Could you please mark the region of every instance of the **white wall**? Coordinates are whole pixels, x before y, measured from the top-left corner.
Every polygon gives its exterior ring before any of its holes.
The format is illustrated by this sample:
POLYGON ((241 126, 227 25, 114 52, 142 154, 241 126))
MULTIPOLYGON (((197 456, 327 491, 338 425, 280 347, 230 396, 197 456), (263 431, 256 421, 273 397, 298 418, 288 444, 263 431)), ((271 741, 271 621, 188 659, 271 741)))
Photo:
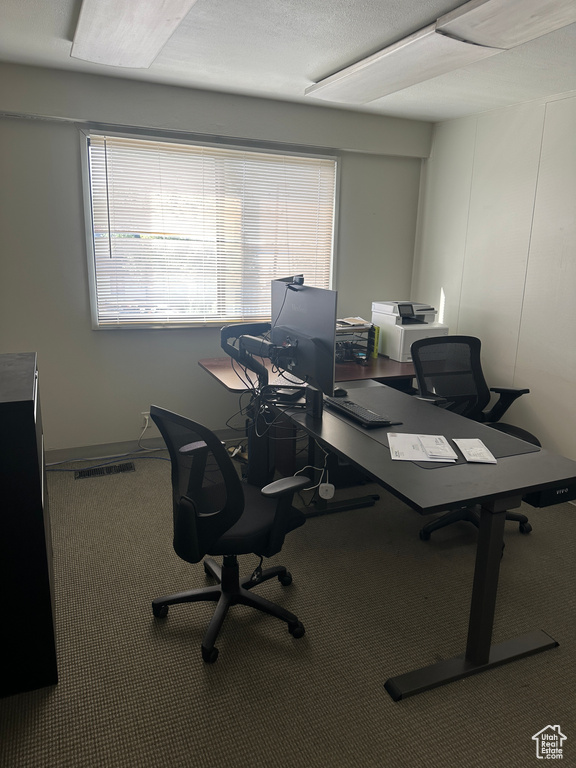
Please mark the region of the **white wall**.
POLYGON ((345 153, 341 159, 341 184, 339 226, 339 252, 336 260, 339 317, 360 316, 370 321, 372 301, 407 295, 412 275, 421 164, 420 160, 404 158, 345 153))
POLYGON ((0 352, 38 351, 46 445, 51 451, 134 441, 140 432, 141 414, 153 403, 171 408, 219 430, 238 409, 238 397, 227 393, 197 365, 198 359, 224 355, 219 346, 219 332, 213 329, 170 330, 92 331, 90 323, 78 127, 69 120, 94 121, 277 141, 341 149, 340 212, 338 221, 337 284, 340 313, 369 315, 372 299, 388 295, 406 295, 410 287, 421 159, 429 152, 430 124, 251 99, 10 65, 0 65, 0 113, 53 116, 53 121, 0 117, 0 352))
POLYGON ((483 343, 483 364, 489 385, 528 387, 532 390, 513 405, 506 419, 536 434, 544 446, 576 459, 576 395, 576 311, 573 297, 576 287, 576 131, 576 96, 569 94, 540 102, 521 105, 462 120, 448 121, 435 126, 431 156, 424 164, 417 242, 411 298, 437 305, 445 295, 445 321, 453 332, 479 336, 483 343))

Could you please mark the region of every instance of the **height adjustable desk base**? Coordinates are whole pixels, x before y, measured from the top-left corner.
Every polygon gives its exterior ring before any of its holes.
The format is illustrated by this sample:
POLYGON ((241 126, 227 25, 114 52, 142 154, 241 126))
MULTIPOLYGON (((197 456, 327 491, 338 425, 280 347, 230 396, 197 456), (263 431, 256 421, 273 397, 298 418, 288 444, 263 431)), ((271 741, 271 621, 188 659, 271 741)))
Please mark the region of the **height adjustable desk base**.
POLYGON ((506 510, 520 506, 522 497, 510 497, 485 503, 481 509, 466 651, 464 655, 447 660, 388 679, 384 687, 395 701, 439 686, 557 646, 557 642, 543 631, 539 630, 495 645, 491 644, 506 515, 506 510))
POLYGON ((466 660, 465 656, 461 656, 439 662, 429 666, 388 679, 384 686, 394 701, 398 701, 407 697, 487 670, 524 657, 559 646, 558 642, 541 630, 537 630, 524 635, 492 646, 488 662, 484 664, 474 664, 466 660))

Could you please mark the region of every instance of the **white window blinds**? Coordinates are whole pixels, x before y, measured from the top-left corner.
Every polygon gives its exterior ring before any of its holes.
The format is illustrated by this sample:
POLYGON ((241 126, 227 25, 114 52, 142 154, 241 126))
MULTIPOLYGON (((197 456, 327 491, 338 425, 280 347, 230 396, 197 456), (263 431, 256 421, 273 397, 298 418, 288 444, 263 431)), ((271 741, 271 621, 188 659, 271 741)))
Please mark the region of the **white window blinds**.
POLYGON ((93 314, 96 327, 135 327, 201 325, 264 320, 270 317, 270 280, 303 272, 307 284, 330 288, 333 244, 336 164, 335 159, 298 156, 91 134, 89 138, 89 162, 94 250, 90 257, 93 281, 93 314))

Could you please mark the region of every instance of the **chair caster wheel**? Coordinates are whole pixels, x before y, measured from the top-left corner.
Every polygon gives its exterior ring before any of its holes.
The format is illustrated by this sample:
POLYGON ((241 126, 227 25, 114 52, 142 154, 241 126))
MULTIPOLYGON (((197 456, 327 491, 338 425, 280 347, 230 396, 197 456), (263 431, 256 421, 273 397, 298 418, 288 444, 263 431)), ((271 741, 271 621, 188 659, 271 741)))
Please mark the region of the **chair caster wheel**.
POLYGON ((425 529, 421 529, 419 532, 419 538, 423 541, 429 541, 431 536, 430 532, 426 531, 425 529))
POLYGON ((213 663, 217 660, 219 652, 217 648, 215 647, 208 649, 202 646, 202 657, 204 662, 209 663, 213 663))
POLYGON ((288 572, 284 573, 286 574, 280 575, 278 577, 278 581, 284 586, 289 586, 292 582, 292 575, 288 572))
POLYGON ((298 639, 304 636, 305 632, 304 626, 300 621, 288 625, 289 632, 294 638, 298 639))
POLYGON ((525 534, 529 534, 532 530, 532 526, 528 523, 520 523, 519 525, 519 529, 520 533, 525 534))
POLYGON ((168 614, 168 605, 161 605, 157 606, 153 604, 152 609, 153 607, 153 613, 154 617, 159 618, 165 618, 168 614))

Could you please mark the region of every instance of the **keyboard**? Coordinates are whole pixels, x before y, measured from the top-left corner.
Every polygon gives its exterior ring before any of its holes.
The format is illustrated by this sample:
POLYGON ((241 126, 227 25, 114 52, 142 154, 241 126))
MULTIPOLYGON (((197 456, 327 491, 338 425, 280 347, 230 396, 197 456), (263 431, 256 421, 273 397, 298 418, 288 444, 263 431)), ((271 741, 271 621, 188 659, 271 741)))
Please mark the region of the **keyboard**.
POLYGON ((400 422, 392 420, 388 415, 380 414, 355 403, 348 399, 341 399, 324 396, 324 402, 327 407, 339 413, 348 417, 365 428, 372 428, 385 426, 389 426, 393 424, 399 424, 400 422))

